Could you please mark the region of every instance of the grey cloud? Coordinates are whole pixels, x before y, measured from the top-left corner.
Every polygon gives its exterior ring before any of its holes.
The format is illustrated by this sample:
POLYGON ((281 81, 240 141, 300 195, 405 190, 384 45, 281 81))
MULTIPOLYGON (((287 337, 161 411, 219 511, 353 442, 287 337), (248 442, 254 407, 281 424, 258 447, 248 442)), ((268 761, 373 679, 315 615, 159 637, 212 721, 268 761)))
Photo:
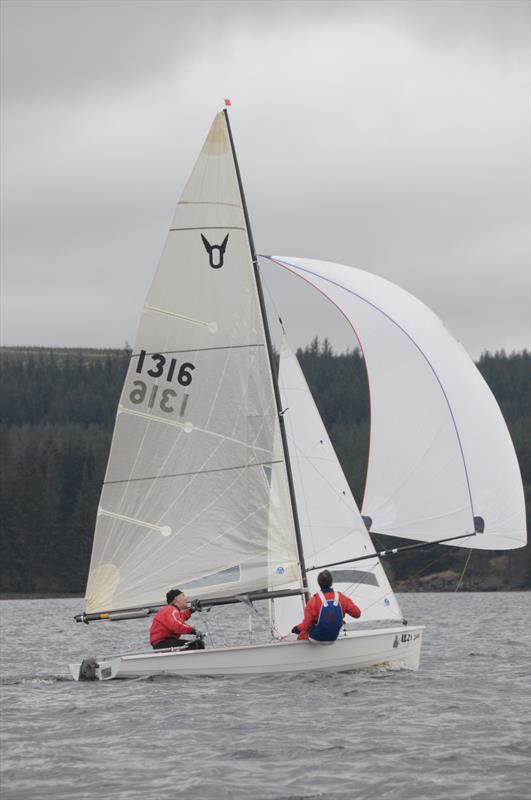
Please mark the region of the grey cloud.
POLYGON ((250 41, 259 39, 265 29, 292 27, 294 38, 303 34, 304 30, 322 24, 354 25, 368 21, 388 27, 402 29, 411 36, 448 46, 458 43, 473 46, 482 43, 504 49, 529 47, 530 5, 519 0, 427 0, 291 0, 284 2, 269 0, 151 0, 145 3, 138 0, 4 0, 2 7, 3 50, 2 83, 5 100, 62 95, 75 102, 76 97, 101 91, 115 91, 133 81, 143 82, 168 73, 178 64, 185 65, 190 55, 198 50, 222 50, 228 37, 242 30, 250 41))
MULTIPOLYGON (((430 305, 476 356, 484 349, 528 345, 529 245, 528 48, 520 31, 528 11, 514 3, 75 3, 4 3, 10 42, 3 115, 4 151, 4 206, 3 267, 7 306, 3 320, 6 343, 119 346, 132 338, 143 296, 162 246, 174 205, 199 150, 213 111, 225 92, 234 93, 233 126, 258 250, 334 260, 371 270, 405 287, 430 305), (105 326, 97 324, 104 307, 105 326)), ((287 321, 302 345, 317 333, 301 323, 300 292, 271 276, 282 300, 291 303, 287 321)), ((341 350, 352 341, 331 321, 332 341, 341 350)))
POLYGON ((134 82, 149 82, 155 78, 166 75, 180 65, 185 66, 189 57, 196 51, 223 52, 226 38, 247 27, 249 36, 259 36, 262 28, 289 24, 290 20, 298 19, 298 26, 308 25, 317 16, 351 12, 354 8, 342 2, 272 2, 268 0, 245 2, 238 0, 108 0, 101 2, 90 0, 3 0, 3 87, 6 100, 34 98, 40 96, 64 96, 73 101, 81 95, 116 91, 134 82))
POLYGON ((461 45, 470 46, 485 45, 502 49, 509 48, 520 48, 527 50, 529 46, 531 12, 529 4, 520 0, 429 0, 425 2, 417 0, 375 0, 367 10, 368 14, 383 17, 422 39, 445 46, 461 45))

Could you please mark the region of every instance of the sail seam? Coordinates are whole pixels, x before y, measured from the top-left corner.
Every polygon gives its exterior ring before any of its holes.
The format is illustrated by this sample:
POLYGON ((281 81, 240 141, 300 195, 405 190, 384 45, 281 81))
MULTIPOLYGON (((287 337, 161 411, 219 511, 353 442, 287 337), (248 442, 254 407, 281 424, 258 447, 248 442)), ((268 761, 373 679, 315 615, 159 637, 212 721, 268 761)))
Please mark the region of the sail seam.
POLYGON ((117 480, 108 481, 104 481, 103 485, 108 485, 128 483, 150 480, 154 480, 179 477, 184 477, 196 475, 215 473, 258 467, 280 463, 284 463, 282 459, 277 460, 238 465, 231 467, 211 469, 161 475, 148 476, 117 480))
POLYGON ((172 228, 169 229, 170 232, 189 231, 194 230, 217 230, 215 229, 224 230, 246 230, 241 226, 215 226, 205 225, 203 226, 186 227, 172 228))
MULTIPOLYGON (((218 346, 214 347, 202 348, 199 347, 185 350, 162 350, 156 351, 156 354, 162 354, 167 355, 176 354, 206 352, 211 351, 226 350, 252 348, 265 347, 265 343, 259 343, 255 344, 251 343, 250 344, 218 346)), ((140 354, 132 354, 130 358, 140 358, 140 354)), ((146 355, 154 355, 155 351, 151 352, 146 352, 146 355)))
POLYGON ((240 209, 242 208, 241 204, 231 203, 220 201, 186 201, 180 200, 178 205, 207 205, 226 206, 240 209))

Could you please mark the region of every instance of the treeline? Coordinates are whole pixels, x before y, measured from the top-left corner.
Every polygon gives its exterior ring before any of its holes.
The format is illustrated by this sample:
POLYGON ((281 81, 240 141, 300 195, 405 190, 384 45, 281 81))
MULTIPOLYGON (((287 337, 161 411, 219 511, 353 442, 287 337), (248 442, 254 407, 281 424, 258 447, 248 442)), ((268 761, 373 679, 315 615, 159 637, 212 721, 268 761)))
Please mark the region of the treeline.
MULTIPOLYGON (((130 355, 129 350, 94 350, 1 348, 0 353, 0 512, 1 526, 0 553, 0 586, 3 593, 80 593, 84 591, 99 495, 111 438, 115 412, 130 355)), ((335 355, 327 341, 321 344, 316 340, 297 354, 358 503, 362 497, 367 457, 369 430, 368 392, 363 361, 358 351, 335 355)), ((530 354, 526 352, 484 354, 477 364, 498 400, 511 431, 526 488, 527 508, 531 507, 531 460, 529 392, 530 354)), ((398 557, 386 566, 398 588, 433 589, 453 589, 465 564, 466 550, 436 546, 398 557)), ((474 551, 466 572, 461 589, 531 588, 531 548, 497 554, 474 551)), ((375 544, 388 547, 390 538, 375 544)))
POLYGON ((1 525, 0 548, 0 586, 3 593, 83 593, 87 574, 98 501, 110 444, 116 408, 130 356, 127 350, 117 351, 3 348, 0 352, 0 515, 1 525))
MULTIPOLYGON (((368 453, 369 433, 369 412, 368 389, 363 361, 358 351, 335 355, 326 339, 321 345, 316 338, 310 346, 296 353, 358 504, 362 501, 368 453)), ((439 545, 401 555, 383 562, 394 587, 403 590, 454 590, 459 584, 460 590, 503 590, 531 588, 531 547, 507 551, 473 551, 469 559, 469 549, 439 545)), ((476 365, 496 398, 508 426, 517 454, 525 492, 528 532, 531 518, 531 353, 525 351, 507 354, 503 351, 483 354, 476 365)), ((403 546, 409 543, 402 539, 372 536, 377 550, 403 546)))

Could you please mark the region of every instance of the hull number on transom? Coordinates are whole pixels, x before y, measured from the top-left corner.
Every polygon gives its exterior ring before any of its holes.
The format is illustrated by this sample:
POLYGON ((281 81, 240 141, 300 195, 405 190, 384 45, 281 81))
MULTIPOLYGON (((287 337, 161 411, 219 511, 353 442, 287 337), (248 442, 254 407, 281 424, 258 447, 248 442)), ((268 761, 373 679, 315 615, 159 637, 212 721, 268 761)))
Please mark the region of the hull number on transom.
POLYGON ((408 643, 416 641, 420 638, 420 632, 414 633, 404 633, 400 635, 395 636, 395 639, 393 643, 393 647, 395 648, 402 644, 408 643))

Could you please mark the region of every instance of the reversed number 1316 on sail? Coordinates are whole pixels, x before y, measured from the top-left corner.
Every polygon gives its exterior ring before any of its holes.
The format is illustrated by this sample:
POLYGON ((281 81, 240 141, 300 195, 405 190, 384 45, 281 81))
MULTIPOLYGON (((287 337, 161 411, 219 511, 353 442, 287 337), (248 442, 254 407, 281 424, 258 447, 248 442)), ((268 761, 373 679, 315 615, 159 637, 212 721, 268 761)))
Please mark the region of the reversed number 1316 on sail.
MULTIPOLYGON (((158 353, 148 354, 142 349, 135 372, 141 375, 145 366, 147 375, 151 378, 161 378, 167 382, 171 382, 174 378, 182 386, 189 386, 192 381, 192 372, 196 367, 190 362, 181 363, 177 371, 178 361, 174 358, 168 361, 165 355, 158 353), (146 363, 146 355, 151 361, 146 363)), ((153 408, 156 404, 164 413, 174 413, 176 409, 173 404, 178 393, 173 389, 160 387, 158 383, 154 383, 150 387, 142 380, 135 380, 129 396, 130 401, 136 405, 147 403, 148 408, 153 408)), ((189 394, 184 392, 179 411, 179 416, 183 416, 189 394)))

